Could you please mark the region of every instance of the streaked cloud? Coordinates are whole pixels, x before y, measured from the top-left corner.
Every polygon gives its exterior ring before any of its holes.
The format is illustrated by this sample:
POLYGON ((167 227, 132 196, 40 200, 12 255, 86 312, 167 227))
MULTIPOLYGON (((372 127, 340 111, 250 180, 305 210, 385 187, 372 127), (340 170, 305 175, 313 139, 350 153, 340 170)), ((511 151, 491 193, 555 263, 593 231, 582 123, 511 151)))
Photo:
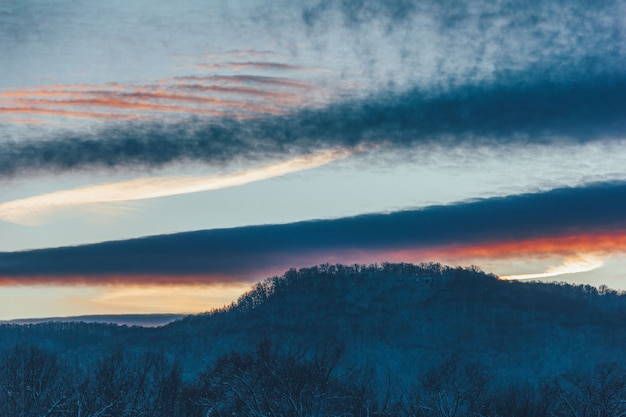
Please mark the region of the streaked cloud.
POLYGON ((13 107, 7 108, 0 107, 0 114, 16 114, 30 116, 35 116, 39 115, 48 116, 55 116, 76 118, 91 119, 121 120, 138 119, 138 116, 130 114, 125 114, 109 113, 85 111, 77 111, 45 108, 41 108, 33 106, 24 106, 22 107, 13 107))
POLYGON ((222 69, 240 70, 243 69, 251 68, 255 69, 289 71, 325 71, 324 69, 318 68, 306 67, 295 65, 279 62, 259 62, 248 61, 246 62, 233 62, 209 64, 197 64, 196 67, 209 70, 222 69))
POLYGON ((222 82, 239 85, 244 84, 254 84, 267 85, 277 87, 291 88, 295 89, 306 90, 313 88, 312 85, 297 79, 262 75, 241 75, 224 75, 202 76, 177 76, 172 78, 171 80, 177 82, 222 82))
MULTIPOLYGON (((281 114, 289 109, 302 105, 306 102, 312 103, 312 95, 303 93, 303 89, 311 89, 311 85, 305 80, 295 80, 259 75, 244 75, 238 78, 223 76, 213 76, 209 74, 202 76, 183 76, 166 78, 152 84, 138 85, 125 85, 117 83, 108 83, 100 85, 86 84, 53 85, 28 88, 0 90, 0 117, 4 114, 16 115, 22 118, 41 116, 53 116, 65 118, 86 118, 115 120, 142 119, 154 119, 170 114, 183 114, 207 117, 223 117, 244 118, 266 114, 281 114), (248 84, 252 83, 258 86, 241 86, 242 83, 248 84), (194 84, 180 82, 193 80, 194 84), (113 109, 116 113, 108 113, 113 109)), ((263 68, 289 68, 287 64, 267 62, 244 65, 243 69, 249 66, 263 68)))
POLYGON ((28 225, 38 224, 42 217, 55 211, 77 206, 147 199, 214 190, 242 185, 324 165, 336 160, 350 155, 351 151, 344 149, 337 149, 296 157, 289 160, 230 174, 192 177, 155 177, 139 178, 126 181, 82 187, 70 190, 63 190, 27 198, 0 203, 0 220, 28 225))

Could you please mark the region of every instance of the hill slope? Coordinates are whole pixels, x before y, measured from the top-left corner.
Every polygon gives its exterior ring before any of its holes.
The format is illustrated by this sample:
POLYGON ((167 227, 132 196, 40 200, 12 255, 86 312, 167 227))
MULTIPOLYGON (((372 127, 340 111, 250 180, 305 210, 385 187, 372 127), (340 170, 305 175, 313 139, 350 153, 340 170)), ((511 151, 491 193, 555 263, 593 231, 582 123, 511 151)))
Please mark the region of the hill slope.
POLYGON ((604 289, 599 292, 594 287, 503 281, 474 269, 454 269, 437 265, 384 264, 380 266, 324 266, 288 272, 283 276, 260 283, 226 310, 206 315, 192 316, 155 330, 160 336, 173 335, 177 340, 188 340, 192 346, 201 345, 205 354, 211 357, 235 348, 251 347, 260 340, 269 339, 281 344, 321 345, 330 341, 344 344, 349 357, 356 363, 367 362, 401 376, 408 362, 419 368, 450 355, 462 355, 494 367, 502 376, 539 377, 592 366, 599 360, 626 363, 626 296, 604 289))
POLYGON ((420 371, 451 356, 461 356, 492 368, 496 377, 536 380, 576 369, 591 369, 596 363, 614 361, 626 365, 626 296, 604 288, 599 291, 593 287, 504 281, 473 268, 466 269, 445 267, 438 264, 384 264, 369 266, 325 265, 286 273, 257 284, 232 305, 219 311, 193 316, 153 329, 72 323, 0 326, 0 349, 6 350, 20 341, 58 350, 68 358, 78 357, 82 361, 96 358, 121 346, 137 351, 145 349, 160 350, 181 361, 187 375, 192 378, 198 370, 231 350, 252 350, 260 341, 268 340, 279 346, 306 346, 310 351, 330 345, 342 345, 346 351, 343 367, 368 365, 383 373, 389 372, 407 381, 420 371))

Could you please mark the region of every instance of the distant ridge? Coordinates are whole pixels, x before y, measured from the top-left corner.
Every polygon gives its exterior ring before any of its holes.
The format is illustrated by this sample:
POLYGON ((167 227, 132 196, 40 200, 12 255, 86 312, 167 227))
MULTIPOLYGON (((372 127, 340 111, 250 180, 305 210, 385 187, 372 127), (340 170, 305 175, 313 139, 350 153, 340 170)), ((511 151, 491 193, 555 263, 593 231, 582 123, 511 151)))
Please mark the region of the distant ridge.
POLYGON ((36 324, 52 322, 65 322, 69 323, 73 322, 94 323, 111 324, 131 326, 152 327, 161 327, 186 316, 182 314, 120 314, 118 315, 86 315, 63 317, 33 318, 29 318, 0 321, 0 324, 36 324))

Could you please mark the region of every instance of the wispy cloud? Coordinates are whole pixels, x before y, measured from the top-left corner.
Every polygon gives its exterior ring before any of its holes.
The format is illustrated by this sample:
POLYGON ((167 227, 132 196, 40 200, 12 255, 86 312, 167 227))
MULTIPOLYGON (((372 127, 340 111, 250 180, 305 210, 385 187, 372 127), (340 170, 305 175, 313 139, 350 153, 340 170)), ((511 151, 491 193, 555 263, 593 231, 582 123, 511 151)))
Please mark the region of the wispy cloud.
POLYGON ((130 114, 108 113, 85 111, 80 111, 66 110, 51 108, 44 108, 33 106, 18 106, 16 107, 0 107, 0 114, 17 114, 27 116, 35 116, 39 115, 91 119, 121 120, 139 119, 137 115, 130 114))
POLYGON ((233 62, 209 64, 197 64, 196 67, 207 70, 223 69, 238 70, 250 68, 265 70, 298 71, 328 71, 321 68, 306 67, 278 62, 257 62, 247 61, 245 62, 233 62))
POLYGON ((504 276, 499 277, 508 280, 533 280, 550 278, 562 275, 579 273, 592 271, 603 266, 604 262, 600 259, 594 256, 582 256, 578 255, 566 259, 563 264, 550 267, 543 272, 531 274, 523 274, 504 276))
POLYGON ((307 94, 303 94, 302 89, 312 87, 307 82, 273 77, 243 76, 244 78, 201 76, 193 76, 161 79, 158 83, 142 85, 124 85, 116 83, 97 85, 84 84, 66 85, 52 85, 43 87, 0 90, 0 114, 14 114, 24 118, 42 115, 69 118, 84 118, 118 120, 138 119, 153 119, 164 114, 184 114, 208 117, 247 117, 264 114, 281 114, 290 109, 301 105, 312 98, 307 94), (239 85, 246 82, 257 84, 256 87, 239 85), (194 84, 180 82, 194 80, 194 84), (102 111, 114 110, 115 114, 102 111))
MULTIPOLYGON (((201 76, 197 75, 187 76, 178 76, 171 79, 176 82, 221 82, 239 85, 239 84, 266 85, 277 87, 290 88, 302 90, 308 90, 314 87, 311 84, 303 81, 291 78, 285 78, 272 76, 258 75, 221 75, 201 76)), ((169 78, 163 81, 169 81, 169 78)))
POLYGON ((82 187, 70 190, 64 190, 12 201, 0 203, 0 220, 28 225, 38 224, 42 217, 57 210, 84 205, 138 200, 214 190, 242 185, 324 165, 349 155, 351 151, 343 149, 325 151, 315 154, 301 156, 280 162, 226 175, 190 177, 155 177, 141 178, 120 182, 82 187))

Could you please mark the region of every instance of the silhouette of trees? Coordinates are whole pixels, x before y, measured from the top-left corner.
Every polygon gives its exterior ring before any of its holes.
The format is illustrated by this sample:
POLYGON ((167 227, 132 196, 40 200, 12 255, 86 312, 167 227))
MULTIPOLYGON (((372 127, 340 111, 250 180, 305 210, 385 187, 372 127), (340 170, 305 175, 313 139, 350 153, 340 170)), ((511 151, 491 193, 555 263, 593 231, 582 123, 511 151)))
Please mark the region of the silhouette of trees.
POLYGON ((507 386, 494 389, 482 402, 479 415, 483 417, 554 417, 552 411, 556 401, 555 391, 551 385, 547 383, 542 383, 537 386, 533 386, 529 384, 507 386))
POLYGON ((591 374, 568 373, 555 381, 556 394, 558 399, 555 409, 555 416, 580 417, 621 417, 626 416, 626 371, 617 364, 599 364, 591 374))
POLYGON ((241 416, 260 417, 350 416, 355 417, 422 417, 624 417, 626 413, 626 371, 616 364, 601 364, 591 373, 572 372, 558 377, 551 384, 492 386, 490 371, 480 363, 463 360, 456 354, 422 373, 410 393, 390 374, 385 382, 378 379, 374 368, 342 365, 344 349, 328 342, 317 349, 288 346, 277 347, 268 342, 261 342, 253 351, 228 353, 211 364, 193 380, 184 380, 179 364, 160 352, 119 350, 88 364, 70 364, 59 359, 59 355, 33 346, 18 345, 0 357, 0 416, 33 417, 231 417, 241 416))
POLYGON ((340 348, 330 347, 314 354, 308 354, 302 349, 292 349, 281 353, 268 342, 257 344, 255 351, 246 353, 232 352, 220 358, 199 376, 196 404, 204 408, 206 413, 223 417, 234 415, 257 416, 289 416, 302 417, 314 415, 329 415, 331 411, 344 407, 351 395, 341 384, 334 371, 342 352, 340 348))
POLYGON ((0 417, 233 417, 240 416, 463 417, 626 417, 624 358, 626 295, 601 287, 501 281, 474 268, 451 268, 436 264, 384 264, 376 265, 327 265, 291 271, 258 284, 231 306, 209 314, 193 316, 159 329, 77 323, 52 323, 22 326, 0 324, 0 417), (452 350, 460 353, 435 363, 439 354, 452 350), (591 373, 594 358, 618 364, 600 365, 591 373), (559 375, 574 364, 578 367, 574 372, 559 375), (254 344, 269 335, 271 341, 254 344))
POLYGON ((44 417, 57 415, 68 406, 68 391, 69 381, 57 356, 47 351, 34 346, 18 345, 4 356, 0 362, 0 415, 22 417, 44 417))
POLYGON ((60 361, 58 354, 33 346, 18 345, 0 358, 0 416, 23 417, 168 417, 180 416, 183 386, 180 366, 159 352, 128 353, 120 350, 104 357, 92 364, 87 364, 83 371, 82 366, 70 365, 60 361))
POLYGON ((183 385, 181 370, 178 363, 171 361, 161 352, 152 352, 148 351, 134 354, 121 351, 117 351, 97 361, 92 377, 90 372, 77 392, 77 416, 84 417, 111 416, 116 417, 144 416, 159 417, 174 416, 178 415, 183 385))
POLYGON ((445 360, 441 365, 431 368, 419 378, 419 385, 415 394, 414 406, 416 414, 420 416, 446 417, 467 416, 478 411, 480 405, 479 400, 490 378, 486 368, 478 363, 461 361, 457 355, 453 355, 445 360))

